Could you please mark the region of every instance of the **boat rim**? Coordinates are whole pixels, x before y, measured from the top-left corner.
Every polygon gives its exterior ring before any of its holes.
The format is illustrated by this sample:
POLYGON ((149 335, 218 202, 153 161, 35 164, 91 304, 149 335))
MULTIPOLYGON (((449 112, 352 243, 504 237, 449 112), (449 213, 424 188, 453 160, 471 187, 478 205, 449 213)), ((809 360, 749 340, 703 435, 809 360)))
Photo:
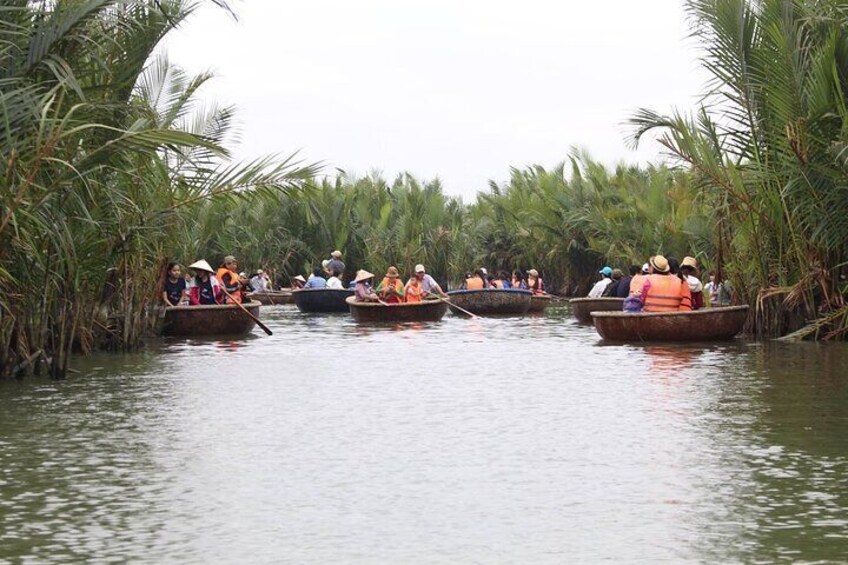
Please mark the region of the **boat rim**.
POLYGON ((633 312, 601 311, 594 311, 589 314, 594 318, 623 318, 634 319, 645 318, 668 317, 695 316, 703 316, 711 314, 748 311, 750 305, 739 305, 741 306, 715 307, 703 308, 698 310, 690 311, 654 312, 633 312))
POLYGON ((507 289, 489 288, 487 289, 474 289, 470 290, 466 289, 460 289, 446 292, 449 296, 454 295, 466 294, 485 293, 500 292, 532 296, 532 292, 525 289, 507 289))
POLYGON ((346 300, 347 303, 359 307, 374 308, 372 307, 380 308, 411 307, 429 306, 435 304, 445 303, 444 301, 436 299, 423 300, 417 303, 404 303, 382 304, 378 302, 373 302, 357 301, 355 297, 348 297, 346 300))
POLYGON ((290 292, 293 294, 308 292, 354 292, 354 289, 348 289, 326 288, 306 288, 293 290, 290 292))
MULTIPOLYGON (((184 305, 167 307, 165 311, 167 312, 174 311, 193 311, 214 310, 235 309, 239 309, 239 304, 216 304, 214 305, 184 305)), ((258 301, 249 301, 240 305, 246 308, 258 307, 262 304, 258 301)))

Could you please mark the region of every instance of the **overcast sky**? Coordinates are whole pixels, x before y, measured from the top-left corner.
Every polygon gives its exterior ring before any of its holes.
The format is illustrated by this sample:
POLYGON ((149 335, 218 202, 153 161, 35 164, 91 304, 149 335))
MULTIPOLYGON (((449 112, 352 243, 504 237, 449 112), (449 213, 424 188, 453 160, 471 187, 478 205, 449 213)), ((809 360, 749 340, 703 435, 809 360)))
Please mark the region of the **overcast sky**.
POLYGON ((238 22, 219 9, 205 7, 169 38, 165 46, 172 61, 191 71, 212 70, 217 76, 203 96, 237 106, 243 140, 235 155, 241 159, 300 150, 303 158, 361 174, 377 168, 390 177, 405 169, 422 178, 440 177, 447 192, 468 197, 487 188, 488 180, 505 181, 511 167, 537 163, 550 167, 563 160, 571 147, 580 146, 605 163, 657 161, 659 149, 655 143, 644 144, 637 153, 626 148, 624 122, 638 106, 662 110, 693 106, 704 80, 696 61, 698 54, 688 36, 681 0, 508 1, 440 0, 413 2, 402 0, 243 0, 234 3, 238 22))

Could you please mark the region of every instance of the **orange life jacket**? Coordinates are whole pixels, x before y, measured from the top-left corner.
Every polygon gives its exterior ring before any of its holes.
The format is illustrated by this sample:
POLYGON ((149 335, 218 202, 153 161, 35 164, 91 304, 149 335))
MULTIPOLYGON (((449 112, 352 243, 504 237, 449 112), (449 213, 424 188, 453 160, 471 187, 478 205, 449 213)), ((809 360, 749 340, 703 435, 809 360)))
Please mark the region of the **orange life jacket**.
POLYGON ((630 284, 629 291, 629 295, 641 295, 642 291, 644 285, 647 280, 648 276, 643 274, 637 274, 632 277, 630 284))
POLYGON ((475 276, 466 280, 466 290, 479 290, 484 289, 484 282, 479 276, 475 276))
POLYGON ((644 301, 643 312, 662 312, 685 311, 691 310, 691 294, 687 284, 674 275, 662 275, 654 274, 647 277, 649 285, 644 301))
POLYGON ((405 302, 410 303, 419 303, 422 301, 423 287, 419 284, 417 285, 408 285, 405 289, 405 302))
POLYGON ((239 275, 233 271, 224 267, 218 269, 216 276, 222 288, 232 296, 226 296, 226 304, 242 303, 243 299, 241 288, 239 281, 239 275), (229 275, 229 284, 225 283, 224 275, 229 275), (237 285, 239 286, 234 290, 232 289, 237 285))

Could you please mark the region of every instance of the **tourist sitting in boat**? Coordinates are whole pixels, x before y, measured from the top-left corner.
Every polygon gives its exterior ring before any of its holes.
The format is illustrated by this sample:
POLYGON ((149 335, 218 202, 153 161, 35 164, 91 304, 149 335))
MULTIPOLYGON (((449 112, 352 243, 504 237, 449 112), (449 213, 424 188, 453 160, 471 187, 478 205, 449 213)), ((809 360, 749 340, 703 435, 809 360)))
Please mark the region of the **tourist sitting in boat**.
POLYGON ((166 277, 162 297, 165 306, 170 307, 175 307, 188 302, 187 284, 185 278, 183 278, 180 265, 174 262, 170 262, 167 267, 166 277))
POLYGON ((527 283, 525 277, 521 271, 516 269, 512 273, 511 287, 514 289, 520 289, 527 290, 527 283))
POLYGON ((620 282, 624 276, 624 272, 617 268, 613 269, 611 277, 612 281, 606 288, 603 292, 602 297, 614 298, 617 297, 617 292, 620 282))
POLYGON ((226 304, 243 303, 243 289, 247 283, 244 277, 238 275, 238 264, 234 256, 229 255, 225 257, 221 266, 217 272, 217 279, 226 298, 226 304))
POLYGON ((697 261, 692 257, 686 256, 683 260, 680 267, 680 273, 686 283, 688 284, 692 300, 692 310, 697 310, 704 307, 704 301, 703 284, 696 275, 697 271, 697 261))
POLYGON ((327 268, 330 273, 334 272, 338 273, 338 278, 342 278, 341 277, 345 271, 346 265, 341 259, 342 255, 341 251, 336 250, 331 253, 331 259, 328 261, 327 268))
POLYGON ((538 295, 545 294, 545 290, 544 283, 536 269, 530 269, 527 273, 527 288, 534 294, 538 295))
POLYGON ((611 275, 612 277, 612 268, 606 266, 599 271, 601 278, 593 287, 588 294, 588 298, 598 298, 602 297, 605 290, 612 282, 611 275))
POLYGON ((709 282, 705 286, 704 291, 709 298, 711 306, 729 306, 731 303, 730 286, 726 280, 716 284, 716 273, 711 271, 709 275, 709 282))
POLYGON ((487 284, 485 278, 485 274, 482 269, 472 273, 467 273, 464 285, 465 290, 481 290, 486 288, 487 284))
POLYGON ((446 296, 443 290, 433 277, 426 273, 424 265, 419 264, 414 267, 415 276, 420 282, 424 296, 433 294, 437 295, 446 296))
POLYGON ((421 303, 424 295, 423 286, 420 280, 417 276, 412 276, 404 287, 404 302, 409 303, 421 303))
POLYGON ((378 302, 379 298, 372 288, 370 283, 374 276, 372 273, 364 270, 358 270, 354 281, 355 285, 354 294, 356 301, 363 302, 378 302))
POLYGON ((189 291, 189 301, 191 305, 213 305, 221 303, 223 295, 219 282, 215 276, 212 267, 204 260, 199 260, 188 267, 196 272, 189 291))
POLYGON ((291 279, 291 288, 294 290, 300 289, 304 287, 307 281, 302 275, 297 275, 291 279))
POLYGON ((395 266, 390 266, 384 278, 376 290, 377 293, 383 301, 391 304, 402 303, 404 296, 404 286, 400 279, 399 272, 395 266))
POLYGON ((344 288, 343 284, 341 280, 341 272, 335 270, 331 270, 331 275, 326 282, 326 288, 331 289, 343 290, 344 288))
POLYGON ((249 282, 252 292, 267 292, 270 288, 270 280, 267 274, 261 269, 256 271, 255 275, 251 277, 249 282))
POLYGON ((621 278, 616 288, 616 292, 614 296, 620 298, 627 298, 630 293, 630 286, 634 276, 638 276, 642 269, 637 265, 631 265, 629 268, 629 273, 621 278))
POLYGON ((629 286, 629 293, 625 298, 623 305, 623 311, 632 313, 641 312, 643 307, 642 292, 644 286, 650 273, 650 262, 654 257, 650 257, 649 263, 645 263, 642 267, 640 272, 633 275, 632 279, 629 286))
POLYGON ((510 274, 505 271, 500 271, 497 276, 493 283, 494 288, 501 289, 511 289, 512 287, 510 279, 510 274))
POLYGON ((660 254, 650 259, 651 272, 643 286, 641 296, 644 312, 658 312, 691 311, 691 297, 688 284, 684 282, 676 275, 672 273, 672 268, 668 260, 660 254))
POLYGON ((320 268, 315 268, 312 273, 309 277, 304 286, 305 289, 321 289, 326 288, 327 284, 326 279, 322 275, 324 271, 320 268))

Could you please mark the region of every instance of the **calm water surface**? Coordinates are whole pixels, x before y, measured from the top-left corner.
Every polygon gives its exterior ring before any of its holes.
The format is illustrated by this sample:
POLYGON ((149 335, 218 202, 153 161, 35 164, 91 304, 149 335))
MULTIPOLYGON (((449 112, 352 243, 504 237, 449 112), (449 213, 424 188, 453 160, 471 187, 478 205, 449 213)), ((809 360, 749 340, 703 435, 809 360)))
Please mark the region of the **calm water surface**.
POLYGON ((610 560, 626 562, 844 562, 848 557, 848 347, 744 343, 692 346, 612 346, 601 344, 593 329, 576 325, 563 308, 540 318, 472 321, 448 316, 441 324, 375 328, 356 327, 347 316, 309 317, 283 306, 262 311, 275 336, 260 334, 236 341, 167 341, 134 355, 92 357, 75 361, 80 374, 60 384, 36 379, 0 384, 0 560, 16 563, 122 562, 167 563, 556 563, 610 560))

